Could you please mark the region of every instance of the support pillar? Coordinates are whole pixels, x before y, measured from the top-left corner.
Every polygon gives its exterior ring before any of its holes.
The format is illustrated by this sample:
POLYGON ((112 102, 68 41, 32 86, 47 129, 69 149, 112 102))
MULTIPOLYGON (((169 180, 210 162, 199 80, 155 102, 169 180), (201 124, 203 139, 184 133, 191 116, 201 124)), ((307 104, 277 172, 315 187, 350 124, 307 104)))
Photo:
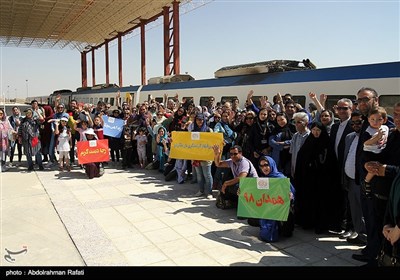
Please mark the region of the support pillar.
POLYGON ((109 85, 109 44, 108 46, 109 41, 107 39, 105 42, 105 68, 106 80, 106 84, 109 85))
POLYGON ((146 59, 145 36, 145 21, 141 21, 140 27, 141 31, 141 83, 142 85, 146 85, 147 84, 146 79, 146 59))
POLYGON ((95 86, 96 83, 95 78, 95 50, 94 47, 91 51, 92 57, 92 62, 91 60, 92 64, 92 86, 95 86))
POLYGON ((120 32, 118 35, 118 71, 119 83, 119 87, 121 87, 123 86, 122 73, 122 35, 120 32))
POLYGON ((86 52, 81 52, 81 77, 82 87, 87 87, 87 67, 86 52))

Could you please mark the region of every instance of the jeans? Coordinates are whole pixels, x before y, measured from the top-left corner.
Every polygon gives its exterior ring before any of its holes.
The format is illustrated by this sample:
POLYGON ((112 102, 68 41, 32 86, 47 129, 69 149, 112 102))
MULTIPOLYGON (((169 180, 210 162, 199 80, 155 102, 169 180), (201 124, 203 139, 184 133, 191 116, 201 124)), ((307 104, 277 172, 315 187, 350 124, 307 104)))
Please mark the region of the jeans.
MULTIPOLYGON (((35 160, 39 166, 39 167, 43 167, 42 162, 42 157, 40 149, 36 154, 35 156, 35 160)), ((26 155, 27 160, 28 164, 28 168, 31 169, 33 169, 33 163, 32 156, 26 155)))
POLYGON ((213 178, 211 172, 211 164, 205 161, 200 161, 200 166, 196 167, 195 167, 197 179, 200 188, 200 192, 202 192, 206 194, 211 194, 212 192, 213 178))

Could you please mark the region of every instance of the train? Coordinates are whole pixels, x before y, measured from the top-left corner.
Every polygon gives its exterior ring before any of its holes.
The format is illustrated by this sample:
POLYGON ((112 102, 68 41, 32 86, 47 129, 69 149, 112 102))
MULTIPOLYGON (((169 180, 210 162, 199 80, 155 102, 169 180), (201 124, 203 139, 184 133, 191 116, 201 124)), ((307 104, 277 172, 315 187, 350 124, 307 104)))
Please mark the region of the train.
POLYGON ((240 106, 244 106, 249 90, 254 90, 253 100, 257 101, 261 96, 266 96, 271 103, 274 95, 279 92, 283 94, 289 93, 293 96, 293 100, 305 107, 311 102, 308 96, 308 92, 323 93, 328 95, 326 107, 330 108, 340 99, 345 97, 354 100, 359 89, 363 87, 372 87, 378 92, 380 105, 386 108, 389 114, 393 112, 393 105, 400 101, 400 61, 394 62, 347 66, 317 69, 309 60, 303 60, 304 67, 299 61, 299 67, 293 67, 293 61, 278 61, 250 64, 225 67, 215 71, 215 78, 196 80, 188 75, 167 76, 150 79, 147 85, 120 87, 116 85, 101 85, 89 88, 79 88, 75 91, 65 90, 57 90, 48 97, 48 103, 53 104, 55 97, 60 93, 62 102, 67 105, 72 98, 79 102, 96 104, 100 99, 114 107, 116 106, 116 95, 119 90, 123 101, 132 98, 135 105, 153 97, 158 102, 164 102, 164 94, 171 98, 178 94, 180 100, 184 98, 193 100, 196 105, 207 105, 207 101, 210 96, 214 97, 216 102, 223 102, 238 98, 240 106))

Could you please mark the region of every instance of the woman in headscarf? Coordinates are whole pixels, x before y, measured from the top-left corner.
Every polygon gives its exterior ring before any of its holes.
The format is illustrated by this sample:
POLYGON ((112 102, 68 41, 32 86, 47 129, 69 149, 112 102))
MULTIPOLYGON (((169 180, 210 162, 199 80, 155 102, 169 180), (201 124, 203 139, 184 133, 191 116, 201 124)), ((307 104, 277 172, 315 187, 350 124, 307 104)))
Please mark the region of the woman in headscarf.
POLYGON ((9 148, 9 135, 11 134, 12 128, 6 116, 6 115, 5 111, 1 108, 0 109, 0 151, 1 165, 1 169, 0 171, 6 171, 6 166, 5 164, 7 154, 8 156, 9 148))
POLYGON ((314 228, 317 234, 329 229, 329 227, 333 221, 331 221, 330 211, 337 208, 334 204, 335 199, 333 182, 335 182, 334 178, 330 178, 334 167, 333 160, 333 155, 328 147, 329 143, 329 136, 326 129, 326 126, 319 122, 314 122, 311 126, 311 132, 298 152, 296 161, 294 182, 297 191, 296 208, 296 222, 305 229, 314 228))
MULTIPOLYGON (((209 199, 212 199, 212 192, 213 178, 211 173, 211 169, 212 161, 192 160, 192 164, 196 171, 197 181, 199 185, 199 191, 194 195, 198 197, 204 196, 209 199)), ((188 127, 188 131, 197 132, 212 132, 212 129, 207 125, 207 121, 205 115, 201 113, 198 113, 195 118, 195 121, 188 127)))
POLYGON ((28 171, 33 171, 34 167, 32 157, 35 156, 35 160, 39 166, 39 170, 45 170, 42 164, 41 145, 39 138, 39 128, 41 124, 44 120, 44 118, 39 112, 36 118, 33 117, 33 110, 30 108, 24 111, 26 115, 22 121, 19 127, 18 136, 19 142, 22 143, 23 149, 27 159, 28 165, 28 171))
MULTIPOLYGON (((260 171, 259 174, 260 177, 277 178, 288 178, 284 174, 279 171, 275 162, 272 157, 265 156, 260 157, 258 166, 260 171)), ((287 221, 279 224, 281 230, 284 236, 291 236, 294 226, 293 216, 293 212, 289 212, 289 216, 287 221)), ((270 240, 265 240, 264 236, 266 236, 266 232, 264 232, 267 224, 274 224, 272 220, 264 219, 260 219, 260 228, 261 226, 260 236, 263 240, 268 241, 270 240)), ((291 183, 290 186, 290 193, 288 194, 291 202, 294 201, 295 189, 291 183)), ((278 223, 277 221, 274 222, 278 223)))
MULTIPOLYGON (((99 177, 103 175, 100 171, 101 167, 101 163, 97 162, 93 162, 95 163, 87 163, 83 165, 85 170, 85 172, 89 179, 93 179, 95 177, 99 177)), ((88 128, 83 134, 84 136, 82 140, 83 141, 97 140, 97 136, 93 129, 92 128, 88 128)))

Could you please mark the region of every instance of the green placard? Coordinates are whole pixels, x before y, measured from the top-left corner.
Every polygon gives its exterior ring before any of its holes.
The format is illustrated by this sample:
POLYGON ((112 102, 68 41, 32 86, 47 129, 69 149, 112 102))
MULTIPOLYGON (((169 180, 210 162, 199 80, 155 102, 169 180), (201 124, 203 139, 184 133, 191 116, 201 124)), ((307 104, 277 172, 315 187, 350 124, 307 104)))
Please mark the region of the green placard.
POLYGON ((287 178, 241 178, 239 183, 240 193, 238 203, 237 216, 244 217, 259 218, 283 221, 287 221, 290 205, 290 180, 287 178))

